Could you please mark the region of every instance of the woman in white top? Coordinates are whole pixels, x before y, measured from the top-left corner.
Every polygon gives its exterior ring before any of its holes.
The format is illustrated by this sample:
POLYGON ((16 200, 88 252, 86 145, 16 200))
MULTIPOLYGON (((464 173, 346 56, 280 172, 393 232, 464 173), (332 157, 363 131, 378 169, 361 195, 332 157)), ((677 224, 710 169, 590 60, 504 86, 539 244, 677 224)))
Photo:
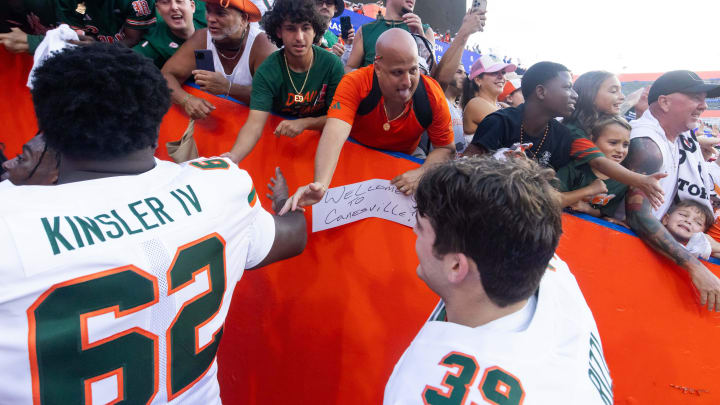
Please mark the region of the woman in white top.
POLYGON ((207 100, 193 96, 183 90, 182 85, 192 74, 197 85, 203 90, 212 94, 230 96, 249 105, 253 73, 268 56, 277 49, 257 26, 251 23, 260 21, 260 10, 249 0, 206 0, 207 29, 197 30, 163 66, 162 72, 171 90, 172 101, 183 106, 187 114, 193 119, 203 119, 216 108, 207 100), (214 72, 196 69, 194 50, 207 49, 212 50, 214 72))

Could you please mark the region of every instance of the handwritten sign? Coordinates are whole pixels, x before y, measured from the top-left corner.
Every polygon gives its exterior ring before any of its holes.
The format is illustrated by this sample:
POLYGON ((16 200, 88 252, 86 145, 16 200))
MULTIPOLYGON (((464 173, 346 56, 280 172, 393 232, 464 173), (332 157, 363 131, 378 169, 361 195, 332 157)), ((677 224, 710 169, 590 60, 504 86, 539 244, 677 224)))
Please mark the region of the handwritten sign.
POLYGON ((313 206, 312 224, 313 232, 329 229, 351 223, 366 218, 380 218, 395 222, 412 228, 416 221, 415 214, 416 210, 414 199, 405 195, 394 186, 390 184, 390 180, 378 179, 373 179, 361 182, 329 189, 321 201, 313 206))

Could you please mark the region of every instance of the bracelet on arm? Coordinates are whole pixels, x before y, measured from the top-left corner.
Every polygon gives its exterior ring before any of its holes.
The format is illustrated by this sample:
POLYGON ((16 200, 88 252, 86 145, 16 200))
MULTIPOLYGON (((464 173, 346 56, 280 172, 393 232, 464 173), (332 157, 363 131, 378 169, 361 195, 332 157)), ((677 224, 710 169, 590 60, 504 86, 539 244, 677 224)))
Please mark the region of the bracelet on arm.
POLYGON ((189 98, 193 96, 189 93, 183 98, 183 99, 180 104, 180 105, 184 107, 189 98))

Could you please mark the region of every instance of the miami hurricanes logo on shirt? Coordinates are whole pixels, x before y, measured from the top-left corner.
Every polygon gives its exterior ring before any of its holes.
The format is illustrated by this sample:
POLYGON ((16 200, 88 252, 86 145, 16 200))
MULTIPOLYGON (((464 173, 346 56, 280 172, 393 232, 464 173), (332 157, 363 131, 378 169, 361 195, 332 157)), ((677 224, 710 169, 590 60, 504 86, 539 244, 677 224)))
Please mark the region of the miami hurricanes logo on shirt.
POLYGON ((592 197, 589 203, 593 205, 604 206, 608 204, 615 196, 615 194, 599 194, 592 197))

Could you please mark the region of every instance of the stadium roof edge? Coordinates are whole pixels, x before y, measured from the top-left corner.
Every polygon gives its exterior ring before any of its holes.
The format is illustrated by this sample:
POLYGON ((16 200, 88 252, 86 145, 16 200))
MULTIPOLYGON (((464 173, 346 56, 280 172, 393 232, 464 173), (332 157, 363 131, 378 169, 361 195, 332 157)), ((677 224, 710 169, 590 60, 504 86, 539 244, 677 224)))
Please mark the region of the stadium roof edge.
MULTIPOLYGON (((618 76, 621 82, 642 81, 653 81, 665 72, 657 72, 655 73, 629 73, 619 74, 618 76)), ((720 71, 699 71, 695 73, 697 73, 701 78, 706 80, 711 79, 720 79, 720 71)))

